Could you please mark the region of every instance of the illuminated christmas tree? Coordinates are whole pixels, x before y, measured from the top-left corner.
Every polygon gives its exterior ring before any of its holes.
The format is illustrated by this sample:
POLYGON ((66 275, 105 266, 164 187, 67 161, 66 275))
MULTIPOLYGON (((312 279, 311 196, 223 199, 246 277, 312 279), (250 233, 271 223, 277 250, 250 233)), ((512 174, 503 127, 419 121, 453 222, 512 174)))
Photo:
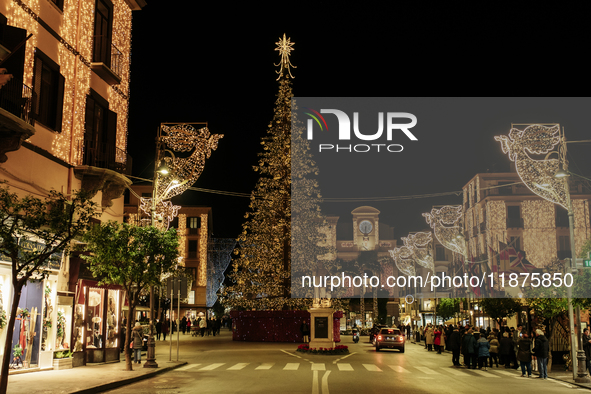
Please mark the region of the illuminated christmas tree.
MULTIPOLYGON (((330 258, 330 248, 319 246, 326 234, 326 227, 319 211, 320 194, 317 182, 308 176, 317 174, 317 169, 307 150, 307 141, 302 138, 303 129, 292 115, 292 79, 289 56, 294 44, 284 37, 276 44, 281 57, 279 75, 279 91, 275 106, 273 119, 269 126, 268 134, 262 139, 263 152, 259 154, 259 163, 253 168, 261 175, 251 196, 250 212, 245 215, 246 221, 239 239, 240 248, 230 277, 234 284, 224 291, 223 303, 227 306, 261 310, 306 309, 311 306, 312 298, 292 298, 291 282, 292 272, 309 274, 317 271, 318 257, 330 258), (302 159, 292 162, 292 152, 302 159), (292 198, 294 203, 294 221, 292 225, 292 198), (292 250, 292 229, 295 241, 292 250), (292 145, 292 132, 295 137, 292 145), (298 241, 305 238, 304 244, 298 241)), ((307 294, 297 295, 312 297, 312 289, 307 294)))

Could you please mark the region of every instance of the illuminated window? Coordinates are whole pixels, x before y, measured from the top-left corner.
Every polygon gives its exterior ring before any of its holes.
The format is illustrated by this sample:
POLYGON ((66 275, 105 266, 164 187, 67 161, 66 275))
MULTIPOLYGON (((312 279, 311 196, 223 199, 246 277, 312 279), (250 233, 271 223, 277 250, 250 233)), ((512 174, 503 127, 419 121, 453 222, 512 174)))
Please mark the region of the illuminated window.
POLYGON ((201 218, 199 217, 189 217, 188 220, 189 235, 196 235, 198 234, 198 230, 201 226, 201 218))
POLYGON ((36 49, 34 63, 33 88, 35 104, 34 108, 35 120, 55 131, 61 132, 63 108, 64 85, 65 79, 60 73, 60 66, 38 49, 36 49))
POLYGON ((111 38, 112 26, 113 4, 107 0, 97 0, 95 10, 94 42, 93 49, 93 62, 101 62, 110 67, 111 49, 111 44, 112 36, 111 38))
POLYGON ((84 164, 104 168, 116 169, 116 143, 117 121, 117 113, 108 110, 109 105, 107 101, 91 89, 91 94, 87 96, 85 120, 85 129, 84 164))

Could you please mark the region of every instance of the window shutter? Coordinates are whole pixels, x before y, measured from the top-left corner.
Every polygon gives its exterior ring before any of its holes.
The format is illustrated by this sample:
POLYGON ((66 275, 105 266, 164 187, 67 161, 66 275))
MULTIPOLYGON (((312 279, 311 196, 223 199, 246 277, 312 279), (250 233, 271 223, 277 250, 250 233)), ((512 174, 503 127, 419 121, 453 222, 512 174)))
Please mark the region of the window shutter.
POLYGON ((41 83, 43 62, 39 57, 35 56, 34 63, 33 83, 34 103, 34 113, 37 117, 40 112, 41 83))
POLYGON ((57 90, 56 104, 57 106, 56 110, 55 127, 54 129, 58 132, 62 132, 62 124, 64 100, 64 93, 65 79, 62 75, 58 73, 56 90, 57 90))

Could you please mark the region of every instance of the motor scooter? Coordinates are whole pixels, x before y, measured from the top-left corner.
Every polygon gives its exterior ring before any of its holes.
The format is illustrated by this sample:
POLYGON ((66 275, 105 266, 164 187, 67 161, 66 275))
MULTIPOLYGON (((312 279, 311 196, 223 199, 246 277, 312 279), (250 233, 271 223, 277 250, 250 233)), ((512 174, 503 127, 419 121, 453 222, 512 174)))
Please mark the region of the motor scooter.
POLYGON ((360 338, 359 335, 359 331, 357 329, 353 329, 352 331, 353 339, 354 343, 358 343, 360 338))

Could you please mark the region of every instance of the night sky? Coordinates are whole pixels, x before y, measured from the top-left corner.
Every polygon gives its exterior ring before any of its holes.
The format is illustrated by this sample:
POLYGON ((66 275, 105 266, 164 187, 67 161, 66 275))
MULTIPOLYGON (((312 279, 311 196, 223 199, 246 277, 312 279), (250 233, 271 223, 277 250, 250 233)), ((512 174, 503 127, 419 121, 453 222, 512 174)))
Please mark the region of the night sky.
MULTIPOLYGON (((588 94, 589 80, 584 50, 572 50, 572 44, 589 39, 583 18, 589 14, 588 5, 572 5, 564 11, 524 2, 503 10, 495 7, 473 9, 447 3, 421 5, 410 2, 391 5, 359 3, 354 7, 318 2, 287 3, 262 10, 262 3, 245 3, 238 8, 231 3, 177 2, 148 0, 148 6, 133 15, 129 133, 128 151, 133 158, 133 176, 152 178, 156 131, 161 122, 209 122, 210 133, 225 135, 205 166, 204 172, 194 187, 248 193, 253 190, 258 176, 252 169, 272 116, 278 87, 275 63, 280 62, 275 43, 285 34, 295 43, 292 55, 293 90, 295 97, 492 97, 578 96, 588 94)), ((404 142, 405 151, 394 157, 383 157, 379 173, 356 165, 340 183, 348 187, 323 190, 324 197, 360 197, 395 196, 458 191, 478 172, 509 170, 509 160, 492 136, 509 132, 511 123, 542 122, 562 122, 569 140, 591 139, 591 133, 585 123, 591 100, 576 100, 562 107, 564 114, 578 113, 578 119, 562 118, 540 107, 535 114, 508 106, 495 113, 495 106, 489 107, 481 117, 468 100, 429 102, 404 110, 409 100, 400 99, 395 111, 418 112, 417 142, 404 142), (459 102, 461 107, 445 108, 459 102), (441 113, 440 119, 435 119, 433 113, 441 113)), ((337 214, 349 222, 351 210, 360 205, 371 205, 383 211, 380 220, 395 227, 395 238, 426 228, 421 213, 438 204, 461 204, 461 197, 453 196, 383 203, 338 204, 327 208, 327 214, 337 214)), ((174 201, 178 204, 212 206, 215 237, 235 237, 239 234, 249 199, 190 191, 174 201)), ((571 163, 581 168, 579 173, 591 177, 589 144, 569 145, 571 163)), ((338 173, 325 170, 332 178, 338 173)))

